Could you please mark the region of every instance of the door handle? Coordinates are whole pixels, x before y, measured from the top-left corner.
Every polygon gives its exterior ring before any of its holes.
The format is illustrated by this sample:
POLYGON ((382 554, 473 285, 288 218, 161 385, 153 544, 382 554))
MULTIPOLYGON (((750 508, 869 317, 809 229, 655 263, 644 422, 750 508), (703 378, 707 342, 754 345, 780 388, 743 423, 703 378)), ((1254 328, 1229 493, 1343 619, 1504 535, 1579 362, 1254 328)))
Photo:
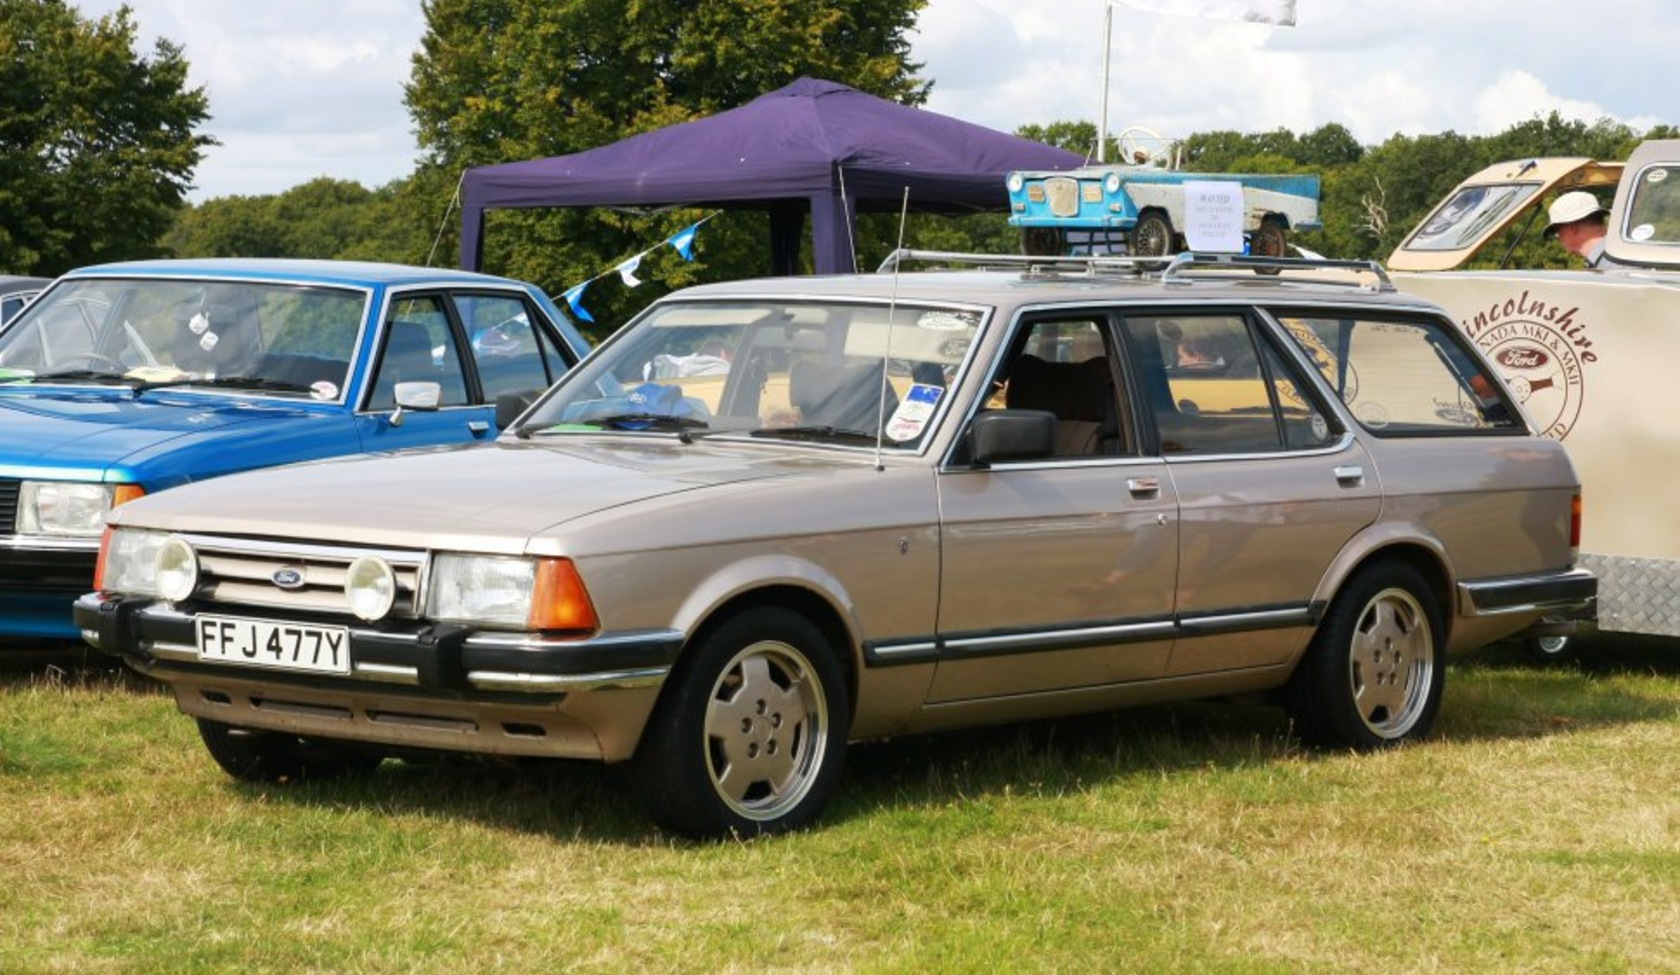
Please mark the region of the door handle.
POLYGON ((1364 472, 1362 466, 1357 465, 1335 466, 1333 473, 1338 482, 1347 485, 1356 485, 1364 482, 1364 472))
POLYGON ((1127 480, 1127 487, 1129 492, 1137 496, 1155 495, 1159 493, 1160 487, 1158 478, 1152 477, 1134 477, 1127 480))
POLYGON ((490 429, 490 425, 487 421, 479 420, 473 420, 467 422, 467 427, 470 433, 476 435, 484 433, 490 429))

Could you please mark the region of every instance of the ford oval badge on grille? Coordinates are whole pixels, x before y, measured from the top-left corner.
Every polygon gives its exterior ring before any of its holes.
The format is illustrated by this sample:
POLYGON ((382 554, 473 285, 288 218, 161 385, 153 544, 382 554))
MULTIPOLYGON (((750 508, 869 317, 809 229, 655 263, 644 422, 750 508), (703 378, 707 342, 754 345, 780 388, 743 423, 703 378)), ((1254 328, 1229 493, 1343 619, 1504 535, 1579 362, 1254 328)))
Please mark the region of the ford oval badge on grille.
POLYGON ((290 590, 302 588, 305 582, 302 570, 290 567, 282 567, 272 573, 271 580, 279 588, 290 590))

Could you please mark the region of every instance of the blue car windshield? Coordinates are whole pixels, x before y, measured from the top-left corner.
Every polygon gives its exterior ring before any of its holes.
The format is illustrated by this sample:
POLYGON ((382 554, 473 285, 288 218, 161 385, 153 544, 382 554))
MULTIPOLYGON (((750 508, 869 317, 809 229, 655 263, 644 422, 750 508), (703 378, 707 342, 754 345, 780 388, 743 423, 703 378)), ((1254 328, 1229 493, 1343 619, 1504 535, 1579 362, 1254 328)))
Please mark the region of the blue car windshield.
POLYGON ((0 383, 53 382, 124 384, 140 389, 170 386, 215 388, 336 402, 342 399, 352 356, 357 346, 369 298, 363 290, 306 285, 175 278, 89 278, 62 281, 27 308, 0 336, 0 383))

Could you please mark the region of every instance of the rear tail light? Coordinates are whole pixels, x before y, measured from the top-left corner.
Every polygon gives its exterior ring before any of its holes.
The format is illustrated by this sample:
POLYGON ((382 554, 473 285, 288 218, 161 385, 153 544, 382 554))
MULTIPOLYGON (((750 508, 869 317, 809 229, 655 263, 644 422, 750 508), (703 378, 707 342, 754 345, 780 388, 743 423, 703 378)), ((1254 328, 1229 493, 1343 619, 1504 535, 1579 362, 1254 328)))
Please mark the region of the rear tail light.
POLYGON ((1572 497, 1570 532, 1570 545, 1572 550, 1579 551, 1581 539, 1583 513, 1582 496, 1578 493, 1572 497))

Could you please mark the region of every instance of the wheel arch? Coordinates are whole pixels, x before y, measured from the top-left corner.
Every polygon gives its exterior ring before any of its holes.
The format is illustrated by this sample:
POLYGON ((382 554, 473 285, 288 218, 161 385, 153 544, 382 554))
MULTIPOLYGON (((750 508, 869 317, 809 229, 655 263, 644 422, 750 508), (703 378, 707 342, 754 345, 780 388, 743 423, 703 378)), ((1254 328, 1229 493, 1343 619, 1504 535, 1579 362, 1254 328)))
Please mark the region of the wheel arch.
POLYGON ((1454 617, 1453 584, 1444 555, 1439 549, 1415 539, 1390 539, 1343 554, 1327 575, 1316 601, 1318 605, 1327 607, 1354 577, 1371 566, 1388 561, 1400 562, 1416 570, 1426 582, 1435 601, 1443 629, 1441 636, 1443 645, 1449 644, 1454 617))
POLYGON ((780 582, 734 592, 707 607, 687 629, 688 635, 679 654, 679 660, 695 646, 703 642, 725 621, 760 608, 779 608, 791 610, 807 620, 820 631, 829 644, 843 674, 850 716, 855 716, 857 706, 860 657, 858 644, 847 616, 827 595, 808 587, 788 582, 780 582))

